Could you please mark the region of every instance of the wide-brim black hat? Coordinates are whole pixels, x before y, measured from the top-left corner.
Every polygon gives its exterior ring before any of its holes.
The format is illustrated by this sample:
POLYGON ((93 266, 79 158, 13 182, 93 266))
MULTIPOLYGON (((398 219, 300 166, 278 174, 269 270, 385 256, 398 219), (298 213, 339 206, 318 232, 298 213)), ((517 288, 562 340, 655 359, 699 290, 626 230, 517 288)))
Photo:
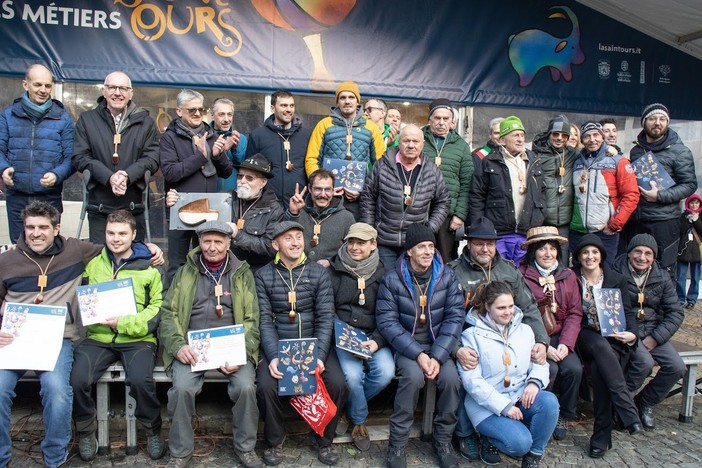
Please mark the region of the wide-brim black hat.
POLYGON ((240 164, 234 166, 240 169, 243 168, 259 172, 269 179, 273 177, 272 168, 271 163, 266 159, 264 155, 260 153, 257 153, 250 157, 246 159, 240 164))

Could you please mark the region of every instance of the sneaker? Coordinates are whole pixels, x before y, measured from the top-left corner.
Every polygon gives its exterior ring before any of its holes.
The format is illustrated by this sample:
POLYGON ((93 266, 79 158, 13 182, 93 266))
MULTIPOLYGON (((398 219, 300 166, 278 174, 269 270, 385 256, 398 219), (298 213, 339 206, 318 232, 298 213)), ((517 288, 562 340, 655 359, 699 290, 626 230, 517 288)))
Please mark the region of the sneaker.
POLYGON ((234 449, 234 453, 239 459, 242 464, 245 468, 262 468, 263 464, 261 460, 255 452, 254 450, 249 451, 245 452, 234 449))
POLYGON ((90 461, 94 459, 97 453, 98 449, 97 439, 93 433, 85 436, 79 436, 79 452, 80 458, 84 461, 90 461))
POLYGON ((553 438, 556 440, 563 440, 566 438, 568 429, 568 421, 559 414, 556 426, 553 433, 553 438))
POLYGON ((347 431, 349 426, 349 422, 347 417, 346 414, 342 414, 338 421, 335 432, 336 435, 339 436, 345 435, 347 431))
POLYGON ((684 308, 689 309, 693 309, 695 307, 695 303, 689 302, 684 305, 684 308))
POLYGON ((435 450, 439 459, 439 464, 441 468, 458 468, 458 459, 450 443, 439 443, 435 442, 434 445, 435 450))
POLYGON ((364 452, 369 450, 371 442, 366 426, 363 424, 355 425, 352 431, 352 439, 354 444, 360 451, 364 452))
POLYGON ((522 457, 522 461, 521 468, 539 468, 539 464, 541 459, 541 456, 529 452, 522 457))
POLYGON ((157 460, 163 457, 165 453, 166 447, 163 439, 159 433, 153 435, 147 436, 147 450, 149 457, 153 460, 157 460))
POLYGON ((283 462, 283 455, 282 444, 279 445, 274 447, 270 447, 265 449, 263 455, 263 460, 267 466, 276 466, 283 462))
POLYGON ((479 439, 477 433, 474 433, 468 436, 469 437, 459 438, 459 451, 462 456, 467 459, 472 461, 476 461, 480 459, 480 444, 479 439))
POLYGON ((483 437, 481 441, 480 458, 485 464, 490 465, 495 465, 501 463, 501 457, 496 447, 489 441, 487 437, 483 437))
POLYGON ((167 465, 166 464, 166 468, 185 468, 188 464, 192 458, 192 454, 191 454, 181 458, 175 457, 171 457, 167 465))
POLYGON ((404 447, 396 447, 388 444, 387 457, 387 463, 389 468, 407 468, 406 453, 404 447))
POLYGON ((339 456, 336 452, 332 445, 326 446, 320 446, 318 449, 318 460, 322 463, 328 465, 335 465, 339 460, 339 456))

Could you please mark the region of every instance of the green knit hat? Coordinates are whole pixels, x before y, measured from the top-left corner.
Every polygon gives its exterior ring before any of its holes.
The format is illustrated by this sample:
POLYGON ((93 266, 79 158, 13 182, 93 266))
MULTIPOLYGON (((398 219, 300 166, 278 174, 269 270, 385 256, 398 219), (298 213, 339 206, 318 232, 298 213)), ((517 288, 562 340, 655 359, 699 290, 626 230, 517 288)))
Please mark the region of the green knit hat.
POLYGON ((515 116, 509 116, 500 122, 500 138, 514 131, 519 130, 526 132, 521 120, 515 116))

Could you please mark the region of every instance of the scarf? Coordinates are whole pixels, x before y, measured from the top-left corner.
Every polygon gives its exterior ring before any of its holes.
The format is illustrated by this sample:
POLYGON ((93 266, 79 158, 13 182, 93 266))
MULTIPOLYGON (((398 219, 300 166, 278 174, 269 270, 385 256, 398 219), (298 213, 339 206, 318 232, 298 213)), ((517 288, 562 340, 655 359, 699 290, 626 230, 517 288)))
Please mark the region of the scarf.
POLYGON ((44 104, 40 105, 35 103, 30 100, 27 92, 25 92, 22 96, 21 104, 22 108, 26 114, 30 117, 33 122, 36 122, 42 119, 51 109, 53 105, 52 99, 50 97, 44 104))
POLYGON ((369 257, 360 261, 355 260, 348 254, 347 249, 348 242, 344 242, 338 251, 339 260, 347 271, 362 278, 369 278, 377 270, 379 263, 379 257, 377 249, 371 252, 369 257))
MULTIPOLYGON (((191 138, 193 150, 195 154, 199 154, 200 150, 195 143, 195 139, 193 137, 197 136, 201 138, 207 138, 210 127, 203 122, 195 130, 183 122, 181 118, 176 118, 176 126, 180 133, 191 138)), ((210 177, 216 175, 216 169, 212 161, 212 155, 210 146, 206 143, 205 147, 206 151, 206 161, 200 169, 204 177, 210 177)))

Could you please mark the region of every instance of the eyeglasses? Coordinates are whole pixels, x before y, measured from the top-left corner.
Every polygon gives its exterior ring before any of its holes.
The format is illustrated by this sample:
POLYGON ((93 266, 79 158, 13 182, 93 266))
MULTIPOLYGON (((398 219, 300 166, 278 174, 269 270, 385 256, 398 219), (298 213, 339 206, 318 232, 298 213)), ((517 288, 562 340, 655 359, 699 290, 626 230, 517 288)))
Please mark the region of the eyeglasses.
POLYGON ((327 193, 333 193, 334 189, 333 187, 312 187, 312 192, 316 194, 327 193))
POLYGON ((373 109, 382 111, 383 109, 379 107, 368 106, 363 110, 367 113, 373 112, 372 111, 373 109))
POLYGON ((109 85, 105 84, 104 86, 107 90, 110 93, 114 93, 118 90, 123 94, 125 94, 132 90, 132 87, 124 86, 109 85))
POLYGON ((246 181, 251 182, 252 182, 258 179, 259 178, 248 174, 244 175, 239 173, 238 175, 237 173, 237 180, 245 179, 246 181))
POLYGON ((195 107, 193 108, 187 108, 181 109, 187 112, 188 114, 193 115, 194 115, 199 112, 203 116, 206 110, 204 107, 195 107))

